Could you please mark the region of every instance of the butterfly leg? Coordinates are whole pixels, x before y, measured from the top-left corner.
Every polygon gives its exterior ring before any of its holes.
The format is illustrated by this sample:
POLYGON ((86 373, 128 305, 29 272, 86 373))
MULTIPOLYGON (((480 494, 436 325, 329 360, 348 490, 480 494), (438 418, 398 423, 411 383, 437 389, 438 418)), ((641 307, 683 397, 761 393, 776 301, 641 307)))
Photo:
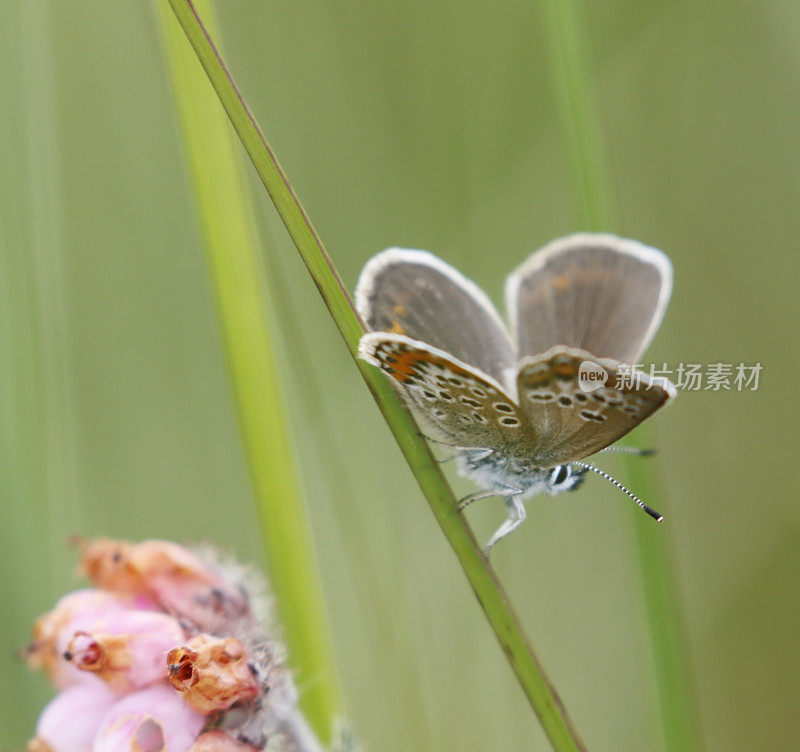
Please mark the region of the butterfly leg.
POLYGON ((458 445, 433 438, 423 433, 419 432, 418 435, 430 442, 437 445, 451 448, 457 450, 470 450, 483 452, 483 454, 477 456, 479 460, 485 458, 495 450, 489 448, 469 446, 464 446, 458 445))
POLYGON ((505 498, 514 496, 522 493, 521 489, 510 487, 506 487, 507 490, 499 492, 495 490, 488 492, 477 492, 466 496, 459 501, 457 507, 459 511, 463 511, 468 506, 474 502, 484 499, 498 496, 505 497, 505 498))
POLYGON ((478 492, 470 494, 459 500, 457 507, 459 511, 462 511, 471 504, 476 501, 496 496, 497 492, 491 491, 493 492, 478 492))
POLYGON ((456 451, 452 454, 443 458, 437 458, 436 461, 441 464, 449 462, 455 459, 459 451, 463 451, 470 450, 474 452, 481 452, 473 457, 473 461, 479 461, 489 456, 494 450, 489 448, 461 446, 435 439, 420 432, 419 435, 431 443, 440 446, 444 446, 456 451))
POLYGON ((520 495, 514 495, 506 498, 506 504, 509 509, 509 517, 495 532, 488 541, 483 550, 484 555, 488 557, 491 549, 496 543, 507 536, 523 522, 526 518, 526 510, 520 495))

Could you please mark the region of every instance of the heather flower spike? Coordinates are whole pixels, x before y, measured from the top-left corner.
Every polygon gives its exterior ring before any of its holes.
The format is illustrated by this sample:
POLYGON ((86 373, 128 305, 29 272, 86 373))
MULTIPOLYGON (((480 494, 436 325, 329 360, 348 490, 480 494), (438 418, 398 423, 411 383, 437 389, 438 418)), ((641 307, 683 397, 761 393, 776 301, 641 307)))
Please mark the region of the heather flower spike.
POLYGON ((261 622, 267 606, 262 585, 252 586, 253 577, 209 551, 196 552, 170 542, 153 540, 135 543, 102 539, 82 544, 81 569, 97 587, 69 593, 36 622, 27 654, 30 666, 43 669, 60 692, 42 713, 29 752, 323 752, 297 706, 297 695, 291 675, 283 663, 283 649, 261 622))

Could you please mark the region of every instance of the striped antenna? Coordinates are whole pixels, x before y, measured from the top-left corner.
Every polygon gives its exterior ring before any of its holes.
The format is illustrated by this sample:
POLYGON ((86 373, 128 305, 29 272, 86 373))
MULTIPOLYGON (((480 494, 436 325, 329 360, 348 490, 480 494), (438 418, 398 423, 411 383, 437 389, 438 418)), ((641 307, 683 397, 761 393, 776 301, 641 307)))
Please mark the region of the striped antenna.
POLYGON ((631 447, 623 445, 614 445, 601 449, 599 453, 612 453, 623 454, 642 457, 649 457, 656 454, 657 450, 653 448, 645 448, 631 447))
POLYGON ((663 522, 663 516, 643 502, 639 497, 634 494, 627 488, 607 473, 591 464, 573 460, 570 464, 578 466, 592 471, 611 483, 633 500, 638 506, 650 516, 659 522, 663 522))

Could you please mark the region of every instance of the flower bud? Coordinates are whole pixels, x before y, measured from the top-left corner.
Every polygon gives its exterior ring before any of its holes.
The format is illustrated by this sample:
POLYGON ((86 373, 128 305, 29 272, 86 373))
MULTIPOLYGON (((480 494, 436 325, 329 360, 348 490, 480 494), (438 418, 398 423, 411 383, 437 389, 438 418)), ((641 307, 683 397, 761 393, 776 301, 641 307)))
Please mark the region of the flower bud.
MULTIPOLYGON (((86 589, 68 594, 59 600, 54 609, 38 619, 34 627, 32 640, 27 650, 27 657, 31 666, 44 669, 56 687, 63 688, 84 680, 85 676, 62 657, 75 630, 73 626, 77 621, 87 625, 95 618, 101 618, 107 615, 130 607, 131 600, 102 590, 86 589)), ((142 599, 136 604, 146 608, 152 608, 151 602, 142 599)))
POLYGON ((217 631, 219 624, 249 613, 248 599, 239 588, 230 584, 199 557, 184 547, 167 541, 149 540, 136 544, 106 539, 99 539, 85 545, 81 559, 81 568, 98 587, 118 592, 142 594, 154 600, 166 611, 180 614, 203 631, 217 631))
POLYGON ((159 684, 128 695, 121 699, 107 712, 100 725, 100 729, 91 748, 92 752, 189 752, 205 724, 205 718, 191 709, 168 684, 159 684))
POLYGON ((76 627, 63 656, 80 670, 92 672, 119 693, 126 693, 163 680, 167 677, 165 656, 172 647, 183 642, 185 638, 184 630, 172 616, 158 612, 127 611, 109 613, 102 621, 95 620, 93 628, 81 629, 80 619, 72 623, 76 627))
POLYGON ((167 657, 170 683, 183 694, 186 701, 191 707, 204 714, 226 709, 235 703, 254 699, 262 690, 253 670, 249 664, 244 646, 237 638, 218 639, 204 634, 191 639, 185 646, 171 650, 167 657))
POLYGON ((88 677, 87 681, 63 690, 49 703, 40 716, 37 725, 36 738, 29 743, 27 752, 89 752, 103 718, 119 698, 111 690, 98 680, 88 677))

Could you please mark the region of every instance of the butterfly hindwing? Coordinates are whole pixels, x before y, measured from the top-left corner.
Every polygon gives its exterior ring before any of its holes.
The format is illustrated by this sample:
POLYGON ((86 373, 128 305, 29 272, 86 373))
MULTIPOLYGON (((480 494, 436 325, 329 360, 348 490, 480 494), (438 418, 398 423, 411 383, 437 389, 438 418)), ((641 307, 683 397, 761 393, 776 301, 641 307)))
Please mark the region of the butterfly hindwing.
POLYGON ((597 356, 632 364, 637 362, 658 327, 670 296, 672 285, 672 268, 668 258, 660 251, 637 242, 606 234, 577 234, 554 241, 532 255, 508 277, 506 285, 506 303, 520 357, 537 355, 558 344, 583 349, 597 356))
POLYGON ((519 365, 517 375, 519 405, 536 428, 538 449, 535 459, 538 466, 549 467, 586 457, 614 443, 675 396, 675 387, 665 379, 651 380, 644 372, 622 371, 622 365, 613 360, 597 358, 582 350, 557 346, 539 356, 524 359, 519 365), (583 362, 601 368, 607 376, 603 385, 586 392, 580 387, 579 374, 583 362))
POLYGON ((362 357, 383 370, 392 378, 413 410, 442 435, 443 439, 456 446, 483 448, 530 454, 533 448, 531 442, 533 434, 527 418, 498 382, 469 365, 459 361, 450 354, 404 336, 383 332, 373 332, 362 337, 359 350, 362 357))

